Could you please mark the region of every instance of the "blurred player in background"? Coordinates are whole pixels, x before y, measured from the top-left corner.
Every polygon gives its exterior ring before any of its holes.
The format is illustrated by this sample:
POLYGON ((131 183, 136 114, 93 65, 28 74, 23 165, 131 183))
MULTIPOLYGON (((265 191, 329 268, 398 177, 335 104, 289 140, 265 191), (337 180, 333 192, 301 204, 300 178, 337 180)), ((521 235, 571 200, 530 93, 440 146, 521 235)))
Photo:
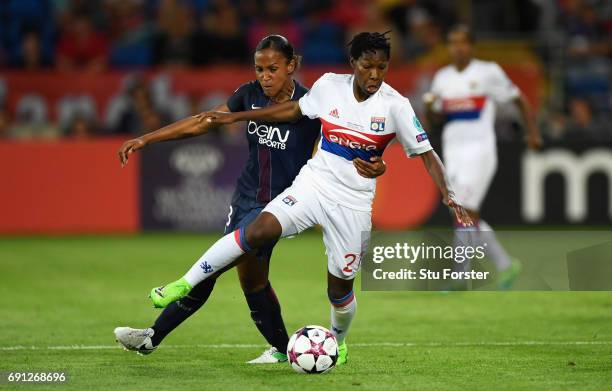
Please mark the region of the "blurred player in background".
POLYGON ((431 125, 443 125, 442 141, 443 157, 451 185, 456 192, 457 198, 467 210, 474 223, 473 227, 466 228, 457 223, 455 228, 456 240, 463 243, 469 240, 471 245, 477 246, 487 242, 487 254, 494 262, 500 275, 499 282, 501 288, 508 288, 520 271, 520 263, 516 260, 511 259, 497 240, 491 227, 480 216, 480 207, 496 171, 497 165, 496 137, 494 128, 496 104, 513 103, 519 108, 526 130, 527 146, 533 150, 541 147, 541 138, 531 109, 525 96, 512 82, 497 63, 473 59, 473 36, 468 27, 463 25, 457 25, 450 30, 447 37, 452 63, 439 70, 434 76, 430 92, 424 95, 427 119, 431 125))
POLYGON ((356 301, 353 289, 354 279, 361 267, 362 257, 368 246, 371 228, 371 208, 377 180, 362 177, 352 162, 356 157, 365 160, 382 155, 387 145, 393 140, 398 140, 408 156, 421 158, 426 168, 442 194, 444 203, 452 207, 458 221, 467 226, 471 224, 469 216, 457 201, 446 179, 443 165, 431 146, 425 133, 408 100, 384 82, 390 59, 390 44, 385 34, 364 32, 356 35, 350 44, 350 64, 353 69, 353 74, 339 74, 327 73, 318 79, 308 93, 299 99, 262 109, 230 113, 226 112, 206 113, 207 120, 216 123, 231 123, 243 120, 278 122, 301 121, 305 118, 320 119, 322 126, 322 136, 317 153, 302 169, 292 185, 268 204, 254 222, 223 237, 210 247, 206 252, 181 279, 150 291, 154 306, 164 307, 189 295, 192 287, 223 271, 239 257, 255 248, 265 248, 283 237, 297 234, 317 224, 321 225, 328 262, 328 296, 331 303, 331 327, 339 346, 338 366, 346 363, 348 354, 345 339, 356 311, 356 301))
MULTIPOLYGON (((249 147, 249 156, 247 164, 238 180, 237 187, 232 199, 225 234, 244 227, 253 221, 267 204, 291 184, 304 164, 312 155, 320 130, 320 122, 303 116, 295 121, 272 124, 249 121, 246 130, 249 147)), ((254 54, 256 80, 240 86, 224 105, 218 106, 214 110, 230 112, 252 110, 289 101, 295 102, 307 93, 308 89, 292 78, 299 64, 299 57, 295 55, 293 46, 282 36, 272 35, 263 39, 258 45, 254 54)), ((268 279, 270 258, 275 242, 270 242, 267 246, 242 254, 237 261, 240 282, 250 309, 252 318, 260 332, 272 347, 250 363, 273 363, 285 361, 288 336, 281 314, 280 305, 268 279)), ((165 337, 206 302, 214 287, 216 278, 209 278, 194 286, 187 296, 167 306, 152 326, 145 329, 119 327, 115 329, 116 338, 125 348, 147 354, 153 352, 165 337)), ((130 154, 152 143, 201 135, 216 127, 196 115, 135 139, 125 142, 118 153, 122 165, 126 164, 130 154)), ((356 157, 352 162, 357 173, 369 179, 384 174, 385 166, 381 158, 376 155, 369 163, 356 157)))

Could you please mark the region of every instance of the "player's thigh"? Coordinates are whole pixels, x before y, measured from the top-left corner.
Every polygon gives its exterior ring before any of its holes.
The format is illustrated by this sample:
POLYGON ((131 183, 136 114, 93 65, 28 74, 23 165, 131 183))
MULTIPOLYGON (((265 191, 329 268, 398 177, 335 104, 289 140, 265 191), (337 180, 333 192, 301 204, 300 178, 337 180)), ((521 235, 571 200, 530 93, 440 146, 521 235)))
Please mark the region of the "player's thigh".
POLYGON ((282 228, 282 232, 281 237, 285 237, 298 234, 318 223, 318 218, 321 213, 321 206, 314 190, 309 184, 307 179, 298 176, 293 184, 276 197, 264 208, 264 212, 270 213, 276 217, 282 228))
POLYGON ((362 257, 365 253, 369 244, 371 232, 371 212, 358 211, 339 205, 329 205, 324 208, 325 214, 325 220, 322 224, 323 238, 328 259, 328 269, 329 273, 339 279, 344 280, 351 280, 355 278, 360 269, 362 261, 362 257))
POLYGON ((452 149, 444 154, 444 162, 450 184, 458 199, 464 207, 471 210, 478 211, 487 193, 497 168, 497 158, 494 148, 474 147, 471 148, 467 147, 462 149, 452 149))

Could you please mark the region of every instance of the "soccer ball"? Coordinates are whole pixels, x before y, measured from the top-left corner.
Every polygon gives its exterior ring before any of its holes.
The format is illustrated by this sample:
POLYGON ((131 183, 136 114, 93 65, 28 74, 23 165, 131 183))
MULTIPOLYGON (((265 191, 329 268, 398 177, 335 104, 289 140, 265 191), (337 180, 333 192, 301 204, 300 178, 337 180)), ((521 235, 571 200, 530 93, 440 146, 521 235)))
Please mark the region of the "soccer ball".
POLYGON ((300 373, 321 374, 330 370, 335 366, 338 356, 338 344, 333 334, 327 329, 323 327, 314 325, 302 327, 291 336, 288 345, 287 352, 288 360, 294 370, 300 373))

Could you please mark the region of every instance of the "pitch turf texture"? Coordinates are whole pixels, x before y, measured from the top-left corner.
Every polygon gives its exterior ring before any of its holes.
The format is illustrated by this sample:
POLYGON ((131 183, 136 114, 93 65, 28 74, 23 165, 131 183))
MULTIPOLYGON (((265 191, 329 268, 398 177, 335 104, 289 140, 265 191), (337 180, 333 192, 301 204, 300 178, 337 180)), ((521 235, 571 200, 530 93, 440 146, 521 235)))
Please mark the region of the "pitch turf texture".
MULTIPOLYGON (((207 305, 166 339, 165 343, 151 356, 139 356, 115 346, 112 330, 117 326, 147 327, 159 312, 151 307, 146 297, 150 288, 178 277, 218 236, 149 234, 140 236, 54 237, 0 238, 0 371, 66 371, 69 383, 58 385, 0 385, 0 389, 155 390, 267 390, 271 389, 382 390, 506 389, 511 390, 612 389, 612 292, 457 292, 445 295, 433 292, 357 292, 358 312, 349 337, 349 364, 322 376, 295 374, 288 364, 254 366, 243 364, 263 351, 264 343, 252 323, 234 271, 222 277, 207 305)), ((276 247, 270 277, 282 304, 285 321, 290 332, 306 324, 329 325, 329 308, 325 287, 326 262, 319 232, 308 232, 295 239, 284 240, 276 247)))

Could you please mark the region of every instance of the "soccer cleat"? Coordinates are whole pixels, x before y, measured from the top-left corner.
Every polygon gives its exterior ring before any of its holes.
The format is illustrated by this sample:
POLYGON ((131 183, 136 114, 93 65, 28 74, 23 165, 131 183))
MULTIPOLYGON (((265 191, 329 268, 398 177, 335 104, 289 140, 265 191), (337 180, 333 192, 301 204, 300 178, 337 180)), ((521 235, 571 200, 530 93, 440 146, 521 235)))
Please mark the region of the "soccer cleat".
POLYGON ((498 279, 498 288, 501 290, 509 290, 512 286, 520 274, 522 268, 522 264, 518 259, 512 258, 510 266, 506 269, 501 272, 498 279))
POLYGON ((249 364, 271 364, 285 362, 287 361, 287 355, 278 351, 275 347, 271 347, 266 350, 258 357, 254 359, 247 362, 249 364))
POLYGON ((149 296, 151 299, 155 308, 164 308, 173 302, 185 297, 192 289, 191 285, 183 278, 161 287, 153 288, 149 296))
POLYGON ((157 346, 153 346, 151 338, 154 334, 154 330, 150 328, 144 329, 135 329, 128 327, 118 327, 114 329, 116 341, 123 346, 124 350, 131 351, 135 351, 140 354, 145 355, 150 354, 157 349, 157 346))
POLYGON ((336 364, 336 366, 340 366, 347 363, 348 359, 348 351, 347 347, 346 342, 343 342, 342 344, 338 346, 338 358, 336 364))

